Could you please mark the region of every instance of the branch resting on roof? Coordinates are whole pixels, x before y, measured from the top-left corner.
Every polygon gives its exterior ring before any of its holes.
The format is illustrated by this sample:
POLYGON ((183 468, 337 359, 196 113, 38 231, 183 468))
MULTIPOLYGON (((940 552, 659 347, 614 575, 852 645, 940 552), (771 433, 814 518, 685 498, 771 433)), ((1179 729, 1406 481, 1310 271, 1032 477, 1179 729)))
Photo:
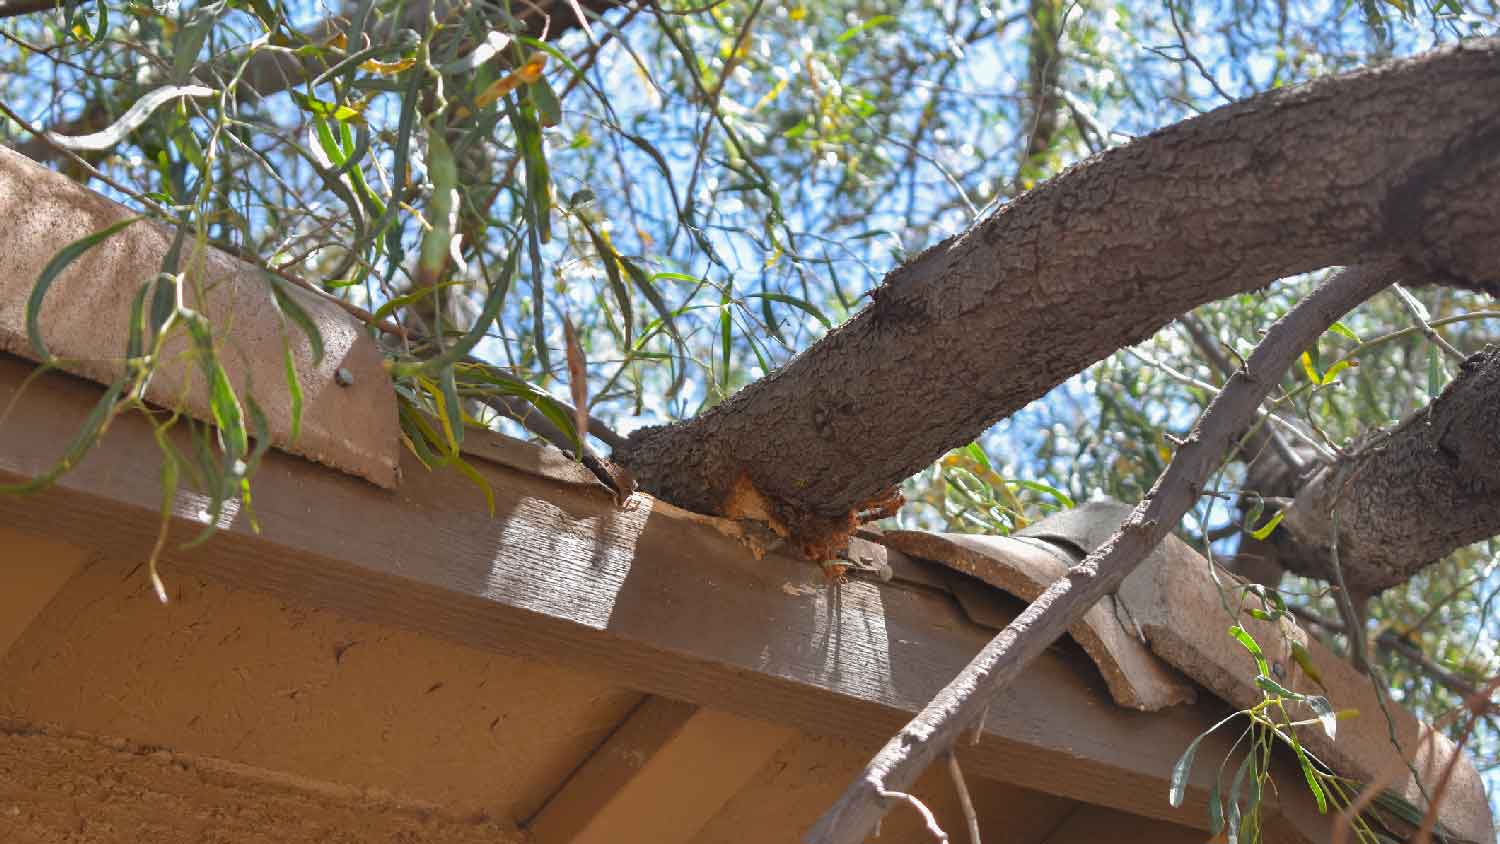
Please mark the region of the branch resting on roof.
POLYGON ((1113 537, 1050 587, 988 645, 899 733, 893 737, 803 838, 809 844, 857 844, 866 840, 888 807, 882 792, 908 791, 922 771, 952 749, 960 733, 979 720, 998 694, 1101 598, 1114 590, 1177 524, 1202 491, 1203 484, 1280 377, 1302 351, 1341 316, 1394 281, 1396 268, 1387 264, 1350 268, 1337 274, 1270 328, 1244 367, 1237 371, 1195 424, 1194 429, 1157 483, 1113 537))

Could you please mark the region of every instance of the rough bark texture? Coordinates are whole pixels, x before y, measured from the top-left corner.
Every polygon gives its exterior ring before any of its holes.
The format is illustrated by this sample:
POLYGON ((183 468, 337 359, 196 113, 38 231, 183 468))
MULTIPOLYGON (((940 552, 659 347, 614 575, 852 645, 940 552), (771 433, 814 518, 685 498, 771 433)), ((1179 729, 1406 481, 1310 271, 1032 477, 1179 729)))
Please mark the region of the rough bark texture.
POLYGON ((865 841, 889 805, 883 798, 891 792, 906 792, 919 774, 951 748, 960 734, 997 700, 998 694, 1102 597, 1115 591, 1130 572, 1175 528, 1230 445, 1297 355, 1339 317, 1393 281, 1390 265, 1349 268, 1326 283, 1271 327, 1244 367, 1235 373, 1194 425, 1193 430, 1149 493, 1111 537, 1054 583, 976 655, 969 665, 876 755, 841 797, 803 837, 804 844, 854 844, 865 841))
POLYGON ((1416 572, 1458 548, 1500 533, 1500 348, 1492 347, 1465 360, 1457 377, 1433 403, 1388 432, 1378 432, 1345 453, 1335 465, 1323 469, 1304 486, 1286 515, 1276 546, 1281 563, 1290 571, 1334 581, 1330 549, 1333 538, 1331 512, 1337 514, 1337 553, 1346 584, 1353 596, 1368 596, 1405 581, 1416 572))
POLYGON ((1191 307, 1300 272, 1401 253, 1449 283, 1500 291, 1500 232, 1492 201, 1500 187, 1500 41, 1482 41, 1241 101, 1101 154, 1008 205, 972 229, 930 249, 886 277, 869 307, 781 369, 694 420, 637 432, 616 454, 650 492, 697 511, 722 512, 731 487, 747 477, 809 553, 824 551, 850 523, 850 512, 1115 349, 1141 340, 1191 307))

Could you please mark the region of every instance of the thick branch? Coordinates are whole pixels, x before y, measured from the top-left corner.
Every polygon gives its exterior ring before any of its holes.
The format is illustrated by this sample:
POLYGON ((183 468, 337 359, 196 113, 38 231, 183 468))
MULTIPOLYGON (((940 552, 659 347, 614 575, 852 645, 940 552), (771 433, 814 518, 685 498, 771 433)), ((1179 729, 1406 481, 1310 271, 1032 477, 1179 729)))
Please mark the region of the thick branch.
POLYGON ((1350 593, 1367 596, 1406 581, 1415 573, 1458 548, 1500 533, 1500 348, 1491 347, 1466 359, 1454 381, 1431 404, 1388 432, 1377 432, 1343 454, 1337 463, 1320 471, 1298 494, 1283 523, 1286 535, 1278 545, 1283 565, 1293 572, 1333 580, 1330 549, 1333 543, 1330 514, 1337 510, 1337 553, 1350 593))
POLYGON ((24 15, 57 8, 64 4, 62 0, 0 0, 0 19, 24 15))
POLYGON ((1156 547, 1198 497, 1204 482, 1291 362, 1335 320, 1393 280, 1389 266, 1353 268, 1335 276, 1270 328, 1244 368, 1236 372, 1197 422, 1192 433, 1148 495, 1112 537, 1048 589, 975 657, 962 673, 874 757, 851 786, 803 837, 808 844, 856 844, 864 841, 886 809, 880 792, 907 790, 924 769, 950 750, 958 736, 984 712, 997 695, 1094 603, 1117 588, 1130 571, 1156 547))
POLYGON ((1500 237, 1493 202, 1500 180, 1500 42, 1484 41, 1244 100, 1108 151, 1007 205, 973 229, 925 252, 887 277, 869 307, 781 369, 692 421, 638 432, 615 456, 635 472, 646 489, 693 510, 721 513, 731 491, 747 477, 811 551, 850 526, 849 512, 1119 347, 1140 341, 1190 308, 1295 273, 1402 252, 1440 280, 1493 290, 1500 289, 1500 237))

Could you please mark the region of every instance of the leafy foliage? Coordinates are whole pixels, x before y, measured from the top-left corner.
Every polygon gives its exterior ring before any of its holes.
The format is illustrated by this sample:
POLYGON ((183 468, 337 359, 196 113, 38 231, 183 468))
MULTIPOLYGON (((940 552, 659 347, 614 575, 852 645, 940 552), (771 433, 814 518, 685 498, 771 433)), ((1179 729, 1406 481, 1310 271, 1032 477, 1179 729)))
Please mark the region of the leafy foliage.
MULTIPOLYGON (((111 388, 56 470, 71 467, 121 411, 147 413, 162 442, 164 499, 189 482, 220 508, 250 505, 251 472, 264 447, 264 413, 222 370, 215 327, 199 316, 176 252, 220 247, 261 263, 289 328, 321 341, 287 289, 290 274, 362 311, 389 353, 406 444, 429 467, 453 467, 484 485, 460 452, 465 425, 516 427, 513 399, 571 439, 576 419, 551 393, 566 383, 593 414, 622 428, 692 416, 774 369, 855 312, 890 267, 1086 155, 1231 99, 1500 28, 1494 0, 1274 3, 1257 0, 1030 0, 997 4, 672 0, 639 4, 353 0, 339 9, 295 0, 99 0, 0 22, 0 137, 87 184, 183 231, 169 265, 137 295, 125 376, 111 388), (213 429, 139 400, 164 341, 183 335, 212 397, 213 429), (194 430, 192 453, 181 452, 165 435, 177 425, 194 430), (583 362, 586 384, 569 383, 569 351, 583 362)), ((1001 533, 1094 494, 1140 499, 1225 375, 1179 326, 1106 360, 910 482, 903 525, 1001 533)), ((1419 288, 1380 297, 1327 335, 1286 378, 1263 423, 1308 449, 1327 451, 1422 406, 1455 371, 1444 344, 1467 353, 1497 340, 1495 313, 1467 293, 1419 288)), ((1469 683, 1496 673, 1496 546, 1468 548, 1373 602, 1374 622, 1469 683)), ((1182 533, 1215 555, 1231 554, 1243 533, 1275 530, 1274 505, 1246 488, 1244 453, 1232 455, 1182 533)), ((1249 351, 1260 328, 1307 290, 1308 279, 1207 306, 1193 316, 1230 362, 1249 351)), ((1394 648, 1376 652, 1395 697, 1429 716, 1455 706, 1455 689, 1394 648)), ((1336 618, 1323 584, 1290 582, 1285 600, 1309 612, 1336 618)), ((1495 765, 1500 730, 1486 721, 1469 742, 1484 764, 1495 765)), ((1269 702, 1252 748, 1285 740, 1269 702)), ((1237 771, 1226 808, 1258 780, 1258 769, 1237 771)), ((302 401, 288 350, 286 384, 295 409, 302 401)), ((33 345, 46 356, 32 309, 33 345)), ((91 245, 66 246, 58 263, 91 245)))

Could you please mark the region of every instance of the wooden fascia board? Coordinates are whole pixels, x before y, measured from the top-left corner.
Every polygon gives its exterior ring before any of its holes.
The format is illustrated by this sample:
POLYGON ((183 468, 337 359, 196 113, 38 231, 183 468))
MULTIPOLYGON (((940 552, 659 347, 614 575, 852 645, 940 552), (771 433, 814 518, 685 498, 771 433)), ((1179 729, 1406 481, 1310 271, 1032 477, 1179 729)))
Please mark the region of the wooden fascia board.
MULTIPOLYGON (((202 496, 179 492, 165 555, 165 578, 186 572, 489 650, 594 671, 632 688, 820 734, 882 743, 966 664, 992 634, 967 619, 948 594, 929 587, 858 580, 831 589, 819 567, 774 554, 760 560, 698 518, 640 495, 624 509, 600 490, 474 461, 495 492, 496 513, 488 514, 481 493, 456 472, 430 472, 407 457, 402 488, 393 492, 272 450, 254 479, 255 532, 240 512, 208 542, 189 552, 178 547, 202 527, 202 496)), ((960 753, 973 774, 1182 824, 1204 827, 1211 766, 1198 766, 1183 810, 1166 805, 1167 779, 1179 753, 1227 710, 1215 700, 1148 715, 1112 705, 1091 662, 1063 646, 1050 650, 988 714, 983 742, 960 753)), ((101 445, 45 492, 23 497, 0 495, 0 521, 117 556, 146 557, 160 523, 159 455, 146 419, 135 413, 115 420, 101 445)), ((100 389, 68 376, 50 374, 32 382, 0 429, 0 484, 34 477, 62 453, 100 389)), ((0 408, 9 405, 31 366, 0 354, 0 408)), ((1228 738, 1215 735, 1199 748, 1199 759, 1221 758, 1229 753, 1228 738)))

